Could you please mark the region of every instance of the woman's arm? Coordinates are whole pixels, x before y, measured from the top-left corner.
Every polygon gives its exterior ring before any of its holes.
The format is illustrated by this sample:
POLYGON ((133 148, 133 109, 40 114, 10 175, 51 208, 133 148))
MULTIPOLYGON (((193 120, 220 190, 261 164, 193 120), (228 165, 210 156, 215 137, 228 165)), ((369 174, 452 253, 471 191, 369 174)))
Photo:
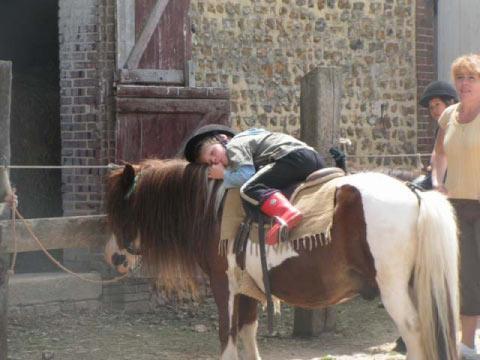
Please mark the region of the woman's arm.
POLYGON ((444 129, 440 128, 437 135, 434 148, 431 159, 432 169, 432 184, 433 188, 441 192, 446 194, 447 190, 444 184, 444 180, 447 167, 447 159, 443 143, 444 143, 445 131, 444 129))
MULTIPOLYGON (((8 175, 8 171, 4 168, 0 168, 0 203, 7 203, 8 207, 13 207, 13 203, 18 204, 18 200, 17 197, 11 187, 8 175)), ((2 208, 0 208, 0 213, 2 210, 2 208)))
POLYGON ((5 197, 12 192, 7 170, 6 168, 0 168, 0 202, 4 202, 5 197))

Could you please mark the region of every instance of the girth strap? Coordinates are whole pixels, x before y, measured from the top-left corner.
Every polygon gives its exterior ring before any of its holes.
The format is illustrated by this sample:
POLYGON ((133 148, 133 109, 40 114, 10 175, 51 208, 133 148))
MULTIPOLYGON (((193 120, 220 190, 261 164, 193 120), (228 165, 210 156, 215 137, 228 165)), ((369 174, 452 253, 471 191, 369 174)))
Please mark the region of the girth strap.
POLYGON ((421 191, 422 192, 426 191, 425 189, 411 182, 405 182, 405 185, 415 194, 417 198, 418 203, 419 207, 421 203, 421 198, 417 191, 421 191))

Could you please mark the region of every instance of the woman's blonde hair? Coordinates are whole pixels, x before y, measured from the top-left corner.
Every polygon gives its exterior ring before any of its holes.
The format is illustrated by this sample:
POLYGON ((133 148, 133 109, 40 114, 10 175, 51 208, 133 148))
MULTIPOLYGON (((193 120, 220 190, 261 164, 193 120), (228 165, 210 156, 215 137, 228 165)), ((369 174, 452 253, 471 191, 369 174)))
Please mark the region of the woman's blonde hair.
POLYGON ((473 74, 480 77, 480 54, 468 54, 459 57, 452 62, 451 71, 452 78, 454 81, 456 77, 461 74, 473 74))

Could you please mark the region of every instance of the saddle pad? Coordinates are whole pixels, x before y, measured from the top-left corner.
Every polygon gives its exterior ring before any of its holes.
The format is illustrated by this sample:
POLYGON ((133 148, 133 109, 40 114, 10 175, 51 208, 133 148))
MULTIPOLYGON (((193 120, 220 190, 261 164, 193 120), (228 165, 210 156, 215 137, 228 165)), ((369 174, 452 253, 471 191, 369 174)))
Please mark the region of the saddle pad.
MULTIPOLYGON (((336 184, 343 174, 332 174, 315 181, 302 184, 295 192, 292 196, 291 202, 303 213, 303 221, 289 233, 289 239, 293 244, 296 250, 300 247, 307 249, 311 249, 316 246, 321 245, 326 245, 330 240, 330 229, 333 218, 336 184)), ((242 206, 239 189, 236 188, 228 190, 225 201, 221 225, 221 233, 220 252, 225 254, 229 242, 234 240, 240 224, 245 219, 245 213, 242 206)), ((258 243, 258 224, 252 224, 249 238, 253 243, 258 243)), ((266 230, 271 226, 267 225, 266 230)))

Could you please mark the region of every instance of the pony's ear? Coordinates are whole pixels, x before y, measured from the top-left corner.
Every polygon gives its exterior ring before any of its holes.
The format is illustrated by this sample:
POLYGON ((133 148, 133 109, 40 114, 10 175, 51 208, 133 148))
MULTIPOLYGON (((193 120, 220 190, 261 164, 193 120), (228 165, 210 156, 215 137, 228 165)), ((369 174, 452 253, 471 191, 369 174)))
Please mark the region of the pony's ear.
POLYGON ((127 163, 124 168, 122 176, 122 180, 123 188, 126 189, 130 188, 134 181, 135 175, 135 171, 132 165, 127 163))

